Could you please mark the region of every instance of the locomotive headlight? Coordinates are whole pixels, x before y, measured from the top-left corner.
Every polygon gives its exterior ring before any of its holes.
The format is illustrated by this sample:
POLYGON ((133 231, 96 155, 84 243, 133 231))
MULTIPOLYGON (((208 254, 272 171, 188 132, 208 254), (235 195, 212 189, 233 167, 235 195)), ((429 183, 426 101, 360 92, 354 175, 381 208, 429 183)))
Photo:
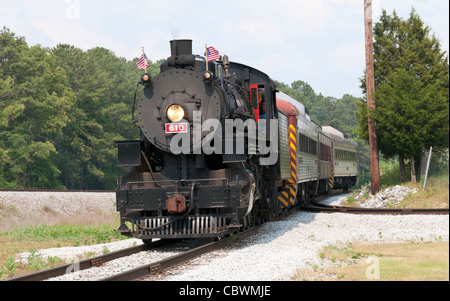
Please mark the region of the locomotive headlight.
POLYGON ((185 116, 185 112, 183 108, 179 105, 177 105, 175 104, 168 107, 167 112, 167 117, 173 122, 178 122, 182 120, 185 116))

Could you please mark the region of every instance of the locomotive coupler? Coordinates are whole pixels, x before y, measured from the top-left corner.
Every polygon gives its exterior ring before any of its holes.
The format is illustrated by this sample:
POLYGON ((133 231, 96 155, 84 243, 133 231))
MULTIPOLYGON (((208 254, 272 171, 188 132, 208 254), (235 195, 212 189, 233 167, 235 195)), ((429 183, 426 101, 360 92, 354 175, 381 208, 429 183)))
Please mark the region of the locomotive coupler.
POLYGON ((186 198, 183 196, 179 194, 173 194, 166 199, 166 203, 167 209, 169 214, 176 214, 183 213, 186 209, 186 198))

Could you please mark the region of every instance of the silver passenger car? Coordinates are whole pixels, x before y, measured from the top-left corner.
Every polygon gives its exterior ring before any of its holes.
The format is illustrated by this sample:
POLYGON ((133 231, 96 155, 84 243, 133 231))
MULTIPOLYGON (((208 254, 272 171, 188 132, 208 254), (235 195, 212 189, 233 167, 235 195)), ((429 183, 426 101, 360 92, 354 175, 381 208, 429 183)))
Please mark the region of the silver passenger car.
POLYGON ((345 138, 343 133, 330 126, 325 126, 321 129, 333 137, 333 146, 332 150, 333 154, 333 174, 334 178, 333 189, 342 189, 346 191, 357 183, 357 144, 353 141, 345 138))

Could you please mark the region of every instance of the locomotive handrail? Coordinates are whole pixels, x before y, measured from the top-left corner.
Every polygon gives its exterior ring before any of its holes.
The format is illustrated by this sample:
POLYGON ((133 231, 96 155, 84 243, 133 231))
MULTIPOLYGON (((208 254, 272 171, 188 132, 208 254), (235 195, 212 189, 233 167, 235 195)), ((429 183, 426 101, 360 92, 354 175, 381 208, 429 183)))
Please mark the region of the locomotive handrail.
MULTIPOLYGON (((153 179, 156 181, 155 176, 153 172, 153 170, 144 152, 142 150, 141 153, 148 166, 148 167, 153 179)), ((157 182, 155 183, 157 187, 164 187, 161 185, 157 182)))
POLYGON ((135 105, 137 93, 137 90, 138 86, 141 82, 142 81, 138 81, 135 87, 134 99, 132 109, 132 121, 133 123, 137 123, 138 122, 134 117, 135 105))
MULTIPOLYGON (((212 181, 219 180, 224 181, 227 186, 229 185, 229 179, 227 178, 210 178, 208 179, 192 179, 168 180, 148 181, 137 181, 127 182, 126 184, 126 188, 129 189, 129 185, 136 185, 148 183, 172 183, 175 188, 175 184, 173 183, 188 182, 212 181)), ((163 187, 167 187, 169 186, 165 186, 163 187)))

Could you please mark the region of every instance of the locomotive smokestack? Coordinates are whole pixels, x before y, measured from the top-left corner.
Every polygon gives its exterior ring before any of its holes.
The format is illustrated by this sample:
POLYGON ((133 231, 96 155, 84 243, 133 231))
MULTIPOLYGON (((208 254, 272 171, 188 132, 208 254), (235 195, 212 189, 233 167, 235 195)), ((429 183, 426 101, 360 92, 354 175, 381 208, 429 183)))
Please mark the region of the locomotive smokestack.
POLYGON ((192 40, 170 40, 171 52, 171 57, 168 58, 168 63, 169 67, 184 68, 192 68, 195 64, 195 57, 192 53, 192 40))
POLYGON ((188 55, 192 55, 192 40, 172 40, 171 42, 170 40, 171 51, 171 55, 173 56, 188 55))

